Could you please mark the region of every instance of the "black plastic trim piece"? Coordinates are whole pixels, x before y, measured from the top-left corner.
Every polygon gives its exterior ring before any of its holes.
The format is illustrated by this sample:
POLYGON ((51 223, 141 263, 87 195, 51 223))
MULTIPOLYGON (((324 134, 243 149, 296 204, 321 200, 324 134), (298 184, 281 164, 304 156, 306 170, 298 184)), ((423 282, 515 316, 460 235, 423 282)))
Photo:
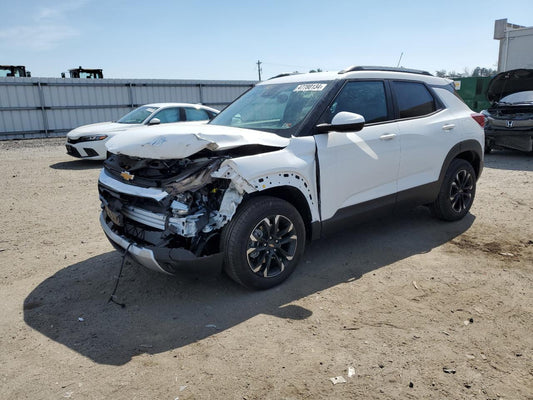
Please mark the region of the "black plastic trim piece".
POLYGON ((365 125, 363 121, 359 123, 335 125, 331 124, 325 124, 327 123, 317 125, 317 129, 318 133, 325 133, 333 131, 340 132, 356 132, 362 130, 363 126, 365 125))
POLYGON ((329 219, 322 222, 322 236, 328 236, 335 232, 346 228, 373 218, 383 217, 392 214, 396 200, 396 194, 393 194, 379 198, 340 209, 336 212, 334 216, 329 219))
POLYGON ((397 193, 397 198, 394 210, 396 212, 407 208, 411 208, 415 207, 419 205, 425 205, 433 202, 437 197, 440 189, 440 185, 438 181, 433 182, 419 186, 402 191, 397 193))
POLYGON ((322 230, 322 223, 319 221, 315 221, 311 223, 311 233, 309 239, 309 240, 313 241, 319 239, 320 239, 322 230))
POLYGON ((471 139, 461 142, 457 143, 448 153, 443 163, 439 177, 438 183, 439 187, 440 187, 444 179, 444 177, 448 168, 451 163, 458 155, 469 152, 474 154, 477 158, 478 163, 475 166, 474 162, 477 160, 467 160, 472 163, 472 165, 476 173, 476 181, 478 180, 482 172, 483 168, 483 151, 480 143, 475 140, 471 139))

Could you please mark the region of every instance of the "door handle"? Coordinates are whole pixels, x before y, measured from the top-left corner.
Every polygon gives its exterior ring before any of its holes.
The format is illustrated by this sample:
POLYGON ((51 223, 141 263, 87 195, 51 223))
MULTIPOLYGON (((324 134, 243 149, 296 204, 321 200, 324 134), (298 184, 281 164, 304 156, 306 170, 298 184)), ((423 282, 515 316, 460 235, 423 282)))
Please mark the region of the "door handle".
POLYGON ((446 124, 444 125, 443 125, 442 129, 446 131, 449 131, 455 128, 455 124, 446 124))
POLYGON ((390 140, 396 137, 396 134, 392 133, 393 134, 384 134, 380 136, 380 139, 383 140, 390 140))

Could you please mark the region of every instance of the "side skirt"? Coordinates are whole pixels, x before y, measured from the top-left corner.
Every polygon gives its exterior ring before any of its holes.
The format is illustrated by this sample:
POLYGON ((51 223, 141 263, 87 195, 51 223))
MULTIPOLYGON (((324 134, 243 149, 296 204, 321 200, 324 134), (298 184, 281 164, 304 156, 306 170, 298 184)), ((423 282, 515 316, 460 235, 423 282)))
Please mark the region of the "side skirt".
MULTIPOLYGON (((322 222, 320 237, 326 237, 336 232, 372 219, 390 216, 397 212, 412 208, 419 205, 424 205, 432 202, 436 199, 441 185, 437 181, 432 183, 420 186, 400 192, 396 194, 386 196, 373 200, 351 206, 338 210, 336 214, 331 218, 322 222)), ((319 238, 313 235, 313 239, 319 238)))

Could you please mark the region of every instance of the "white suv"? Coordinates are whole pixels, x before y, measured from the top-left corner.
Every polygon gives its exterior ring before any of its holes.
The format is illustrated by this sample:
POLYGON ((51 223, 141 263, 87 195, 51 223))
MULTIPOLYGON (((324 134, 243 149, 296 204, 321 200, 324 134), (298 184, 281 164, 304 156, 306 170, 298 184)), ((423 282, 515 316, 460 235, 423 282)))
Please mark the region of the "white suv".
POLYGON ((342 71, 281 76, 259 84, 236 100, 207 125, 148 127, 134 136, 122 135, 110 140, 107 147, 110 154, 99 177, 99 189, 102 205, 101 224, 111 243, 148 268, 172 274, 180 270, 205 271, 222 267, 230 277, 247 288, 266 289, 281 283, 292 273, 304 251, 306 240, 315 239, 342 225, 341 220, 353 222, 369 216, 382 215, 401 205, 428 205, 437 217, 451 221, 461 219, 470 210, 483 166, 483 116, 472 112, 455 94, 452 81, 435 77, 423 71, 378 67, 352 67, 342 71))

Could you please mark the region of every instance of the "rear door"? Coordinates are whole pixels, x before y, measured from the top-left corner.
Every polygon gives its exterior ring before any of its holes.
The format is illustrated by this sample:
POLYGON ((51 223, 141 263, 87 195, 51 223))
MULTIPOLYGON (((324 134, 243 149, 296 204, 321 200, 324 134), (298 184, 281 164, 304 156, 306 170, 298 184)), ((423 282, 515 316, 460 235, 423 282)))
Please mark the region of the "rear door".
MULTIPOLYGON (((323 221, 332 217, 341 209, 346 209, 349 215, 351 207, 365 202, 395 194, 397 190, 397 182, 400 154, 400 148, 397 123, 393 121, 389 89, 385 82, 380 80, 348 81, 322 116, 319 122, 330 123, 334 115, 342 111, 356 112, 365 118, 366 124, 360 132, 331 132, 315 135, 318 156, 321 206, 321 217, 323 221)), ((395 196, 389 196, 388 200, 393 204, 395 196)))
POLYGON ((398 182, 398 192, 427 184, 437 180, 446 155, 451 148, 450 144, 458 141, 453 137, 460 134, 461 129, 454 113, 450 110, 446 109, 429 87, 422 82, 404 81, 393 81, 391 86, 398 111, 398 123, 401 147, 401 155, 398 182))

